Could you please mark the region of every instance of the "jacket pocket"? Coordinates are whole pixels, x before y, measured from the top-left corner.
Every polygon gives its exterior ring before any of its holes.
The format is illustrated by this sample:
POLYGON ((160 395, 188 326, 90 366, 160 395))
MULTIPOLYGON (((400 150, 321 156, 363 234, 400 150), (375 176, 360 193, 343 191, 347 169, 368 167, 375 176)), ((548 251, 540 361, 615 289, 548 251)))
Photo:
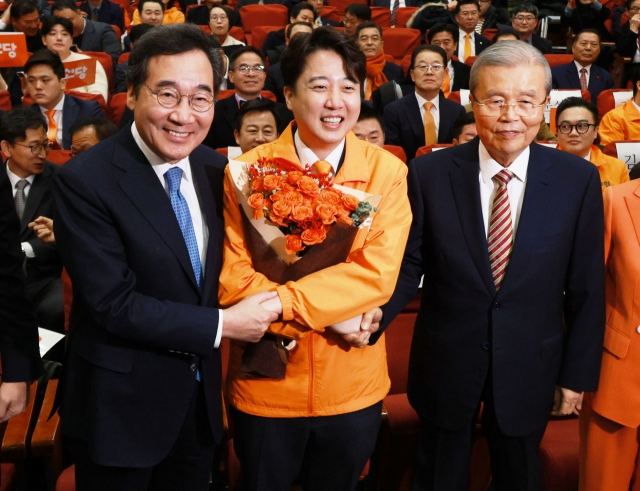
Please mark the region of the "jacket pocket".
POLYGON ((87 360, 96 366, 106 369, 121 373, 127 373, 131 371, 134 357, 134 351, 130 349, 122 348, 96 343, 79 351, 79 355, 87 360))
POLYGON ((622 358, 626 357, 629 348, 630 338, 617 330, 609 324, 606 324, 605 328, 604 343, 604 348, 618 358, 622 358))

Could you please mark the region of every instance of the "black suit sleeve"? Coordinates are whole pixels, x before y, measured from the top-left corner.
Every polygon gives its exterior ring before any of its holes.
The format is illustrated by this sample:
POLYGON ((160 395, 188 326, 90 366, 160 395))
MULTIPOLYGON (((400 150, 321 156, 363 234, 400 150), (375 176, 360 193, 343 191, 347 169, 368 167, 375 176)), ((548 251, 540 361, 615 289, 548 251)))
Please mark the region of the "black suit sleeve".
POLYGON ((383 119, 385 128, 385 143, 392 145, 402 146, 400 121, 399 120, 398 113, 394 104, 389 104, 384 109, 384 117, 383 119))
POLYGON ((110 25, 104 25, 102 30, 100 34, 101 38, 101 42, 102 50, 107 53, 112 57, 113 64, 112 65, 113 67, 117 66, 118 60, 120 56, 121 52, 120 42, 117 38, 113 29, 110 25))
POLYGON ((638 34, 634 33, 630 29, 628 22, 614 31, 614 38, 617 50, 620 55, 624 57, 633 57, 637 49, 638 34))
POLYGON ((22 255, 19 238, 20 224, 16 214, 10 186, 6 173, 0 176, 0 350, 2 357, 2 369, 3 381, 8 382, 30 381, 36 379, 43 371, 42 364, 39 354, 37 323, 32 305, 26 296, 25 281, 22 269, 22 255))

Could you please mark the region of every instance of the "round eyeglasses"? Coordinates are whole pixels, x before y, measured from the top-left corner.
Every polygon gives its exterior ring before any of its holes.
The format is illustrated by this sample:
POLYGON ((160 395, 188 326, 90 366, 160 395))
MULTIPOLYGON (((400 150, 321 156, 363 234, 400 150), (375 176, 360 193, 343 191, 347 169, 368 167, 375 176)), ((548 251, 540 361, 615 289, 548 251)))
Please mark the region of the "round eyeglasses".
POLYGON ((183 98, 187 98, 189 104, 191 108, 198 112, 205 112, 212 108, 215 101, 214 97, 211 93, 203 92, 197 92, 193 94, 181 94, 177 89, 170 87, 162 88, 157 91, 155 91, 145 83, 145 85, 151 93, 155 95, 160 106, 171 109, 178 106, 183 98))
POLYGON ((562 123, 557 126, 558 131, 563 134, 569 134, 575 129, 578 134, 583 134, 587 133, 592 126, 595 127, 597 126, 595 124, 585 123, 570 124, 566 123, 562 123))

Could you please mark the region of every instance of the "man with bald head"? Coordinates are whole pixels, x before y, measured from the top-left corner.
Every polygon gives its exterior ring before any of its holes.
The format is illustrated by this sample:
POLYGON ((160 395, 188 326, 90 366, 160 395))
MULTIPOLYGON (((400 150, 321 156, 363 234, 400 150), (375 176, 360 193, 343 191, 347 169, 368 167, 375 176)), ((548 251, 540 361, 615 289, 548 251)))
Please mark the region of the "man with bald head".
POLYGON ((489 443, 493 489, 497 491, 541 491, 541 466, 537 453, 550 413, 567 415, 580 410, 582 392, 597 389, 604 325, 603 208, 597 168, 583 159, 534 143, 551 87, 551 72, 540 51, 521 41, 504 41, 488 48, 475 60, 470 77, 471 100, 478 136, 470 142, 417 158, 409 164, 409 192, 414 220, 395 294, 382 310, 368 313, 381 332, 413 297, 424 273, 421 307, 412 341, 408 387, 408 398, 422 420, 418 473, 412 490, 466 491, 473 429, 482 403, 482 427, 489 443))

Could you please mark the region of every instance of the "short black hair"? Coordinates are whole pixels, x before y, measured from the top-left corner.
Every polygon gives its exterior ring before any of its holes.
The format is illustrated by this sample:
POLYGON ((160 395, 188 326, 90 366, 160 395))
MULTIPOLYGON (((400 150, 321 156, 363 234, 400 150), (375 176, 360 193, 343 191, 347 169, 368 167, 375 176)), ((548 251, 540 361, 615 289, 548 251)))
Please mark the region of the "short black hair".
POLYGON ((60 80, 65 77, 65 71, 64 66, 58 54, 47 49, 43 49, 35 52, 27 61, 24 67, 24 73, 28 74, 28 73, 34 66, 41 65, 46 65, 50 67, 57 78, 60 80))
POLYGON ((381 37, 382 37, 382 30, 381 26, 380 26, 374 22, 370 21, 365 21, 357 26, 356 31, 355 37, 357 39, 360 33, 363 29, 372 28, 373 28, 377 29, 381 37))
POLYGON ((27 130, 30 129, 36 130, 42 127, 47 131, 47 120, 37 106, 31 106, 27 107, 18 107, 4 114, 0 118, 0 140, 3 140, 14 146, 18 140, 25 140, 27 130))
POLYGON ((432 40, 435 35, 442 32, 446 32, 450 33, 455 43, 458 43, 459 37, 459 28, 452 24, 436 23, 429 30, 427 34, 427 39, 429 44, 432 44, 432 40))
POLYGON ((478 9, 479 12, 480 8, 478 0, 459 0, 454 10, 455 14, 459 14, 460 12, 460 7, 464 5, 475 4, 478 9))
POLYGON ((217 96, 223 76, 221 57, 217 49, 213 47, 210 37, 203 32, 200 28, 192 24, 185 23, 183 24, 172 24, 154 27, 139 39, 131 53, 126 74, 127 85, 133 87, 135 96, 139 95, 140 88, 149 76, 149 63, 152 57, 177 55, 191 51, 201 51, 207 56, 213 72, 213 95, 217 96))
POLYGON ((458 117, 453 126, 452 133, 454 139, 458 139, 462 133, 464 127, 471 124, 475 124, 475 116, 473 112, 469 111, 458 117))
POLYGON ((156 26, 145 23, 141 23, 132 27, 129 35, 129 39, 131 43, 136 43, 144 34, 156 26))
POLYGON ((302 10, 310 10, 313 14, 314 21, 317 17, 317 15, 315 11, 315 10, 311 4, 304 2, 302 2, 297 4, 291 9, 290 13, 289 18, 294 18, 295 20, 302 10))
POLYGON ((305 26, 309 27, 313 32, 314 26, 308 22, 297 21, 288 25, 286 31, 286 38, 290 40, 291 38, 291 32, 295 26, 305 26))
POLYGON ((305 69, 308 57, 318 51, 333 51, 342 58, 345 72, 348 78, 362 86, 366 77, 366 60, 364 55, 353 38, 347 36, 331 27, 323 27, 316 28, 311 34, 297 36, 291 41, 287 49, 283 52, 280 62, 285 86, 291 89, 295 94, 297 81, 305 69))
POLYGON ((496 44, 500 39, 500 38, 508 35, 513 36, 519 41, 519 37, 511 27, 501 29, 496 33, 492 39, 492 44, 496 44))
POLYGON ((79 9, 74 0, 55 0, 51 7, 51 11, 52 15, 55 11, 59 11, 69 9, 75 12, 77 12, 79 9))
POLYGON ((556 110, 556 126, 560 121, 560 117, 561 113, 568 109, 576 107, 581 107, 587 109, 593 116, 595 125, 599 125, 599 119, 598 110, 595 104, 588 102, 581 97, 568 97, 561 101, 556 110))
POLYGON ((629 10, 632 6, 632 4, 637 0, 626 0, 625 3, 625 9, 629 10))
POLYGON ((145 3, 156 3, 160 5, 163 12, 164 12, 165 8, 164 3, 160 0, 139 0, 139 2, 137 8, 139 14, 142 14, 142 10, 144 6, 145 3))
POLYGON ((633 96, 635 97, 637 93, 638 89, 637 85, 640 80, 640 65, 638 64, 632 64, 631 67, 629 74, 629 77, 633 85, 633 96))
POLYGON ((95 117, 97 118, 87 118, 78 120, 73 123, 69 130, 71 139, 72 139, 75 133, 85 128, 90 127, 94 128, 99 141, 102 141, 107 138, 114 135, 118 132, 117 126, 109 119, 95 117))
POLYGON ((599 42, 601 41, 601 36, 600 32, 596 29, 592 28, 586 28, 581 30, 576 33, 575 34, 572 40, 572 45, 574 45, 582 34, 589 33, 594 34, 598 36, 599 42))
POLYGON ((409 69, 412 70, 415 65, 415 61, 418 55, 422 52, 426 51, 430 51, 438 54, 442 57, 443 63, 446 68, 447 64, 447 59, 446 52, 440 46, 427 44, 423 44, 414 49, 411 57, 411 61, 409 69))
POLYGON ((373 119, 377 120, 381 127, 384 134, 384 124, 382 119, 379 113, 375 110, 368 104, 361 104, 360 113, 357 121, 359 122, 365 120, 373 119))
POLYGON ((49 16, 44 18, 41 29, 42 35, 46 35, 50 33, 56 25, 61 25, 67 33, 71 36, 73 36, 73 27, 72 23, 68 19, 56 16, 49 16))
POLYGON ((369 6, 365 4, 359 3, 349 4, 345 9, 345 14, 350 14, 363 21, 371 21, 371 10, 369 6))
POLYGON ((529 2, 524 2, 515 6, 511 14, 513 18, 520 13, 529 13, 533 14, 537 18, 539 18, 539 12, 536 6, 529 2))
POLYGON ((18 19, 23 16, 33 13, 34 11, 38 11, 37 5, 31 0, 15 0, 10 6, 10 18, 18 19))
POLYGON ((273 101, 266 99, 254 99, 256 100, 247 101, 242 105, 237 114, 235 120, 235 128, 239 133, 241 130, 243 121, 246 116, 251 113, 258 113, 269 112, 273 115, 276 125, 276 132, 280 126, 281 122, 277 110, 277 106, 273 101))
POLYGON ((229 27, 231 27, 231 23, 232 9, 224 5, 220 4, 214 4, 208 11, 208 18, 211 14, 211 12, 214 8, 218 8, 220 9, 224 12, 228 19, 229 25, 229 27))
POLYGON ((241 55, 248 53, 252 53, 260 57, 263 65, 265 64, 265 60, 261 52, 256 48, 252 46, 242 46, 237 49, 230 55, 229 60, 229 70, 235 67, 236 62, 241 55))

